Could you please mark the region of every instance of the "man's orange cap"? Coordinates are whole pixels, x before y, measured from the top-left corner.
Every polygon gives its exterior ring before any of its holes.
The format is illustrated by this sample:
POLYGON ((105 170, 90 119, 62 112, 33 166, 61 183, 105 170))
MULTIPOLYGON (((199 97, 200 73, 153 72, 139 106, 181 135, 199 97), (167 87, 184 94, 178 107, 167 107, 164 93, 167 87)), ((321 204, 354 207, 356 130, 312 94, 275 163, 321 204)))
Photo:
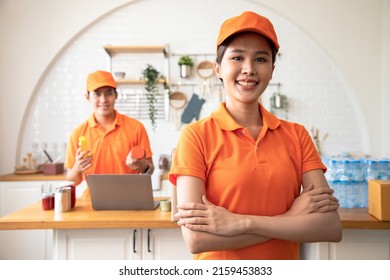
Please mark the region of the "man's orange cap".
POLYGON ((99 70, 89 74, 89 75, 87 79, 87 91, 90 92, 95 90, 101 87, 108 86, 113 88, 117 87, 116 83, 111 73, 109 72, 99 70))
POLYGON ((241 15, 234 17, 225 20, 221 26, 217 40, 217 50, 220 45, 224 41, 231 36, 238 33, 248 31, 254 32, 264 36, 270 40, 274 45, 277 51, 279 50, 279 46, 276 33, 272 24, 267 18, 253 12, 245 11, 241 15))

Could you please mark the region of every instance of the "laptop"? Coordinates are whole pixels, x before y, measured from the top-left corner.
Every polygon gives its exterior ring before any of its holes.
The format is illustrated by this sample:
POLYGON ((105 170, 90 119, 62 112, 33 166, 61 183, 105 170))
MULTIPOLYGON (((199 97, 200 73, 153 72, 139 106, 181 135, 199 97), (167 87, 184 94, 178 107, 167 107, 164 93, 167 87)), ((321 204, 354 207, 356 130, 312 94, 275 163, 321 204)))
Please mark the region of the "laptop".
POLYGON ((90 191, 92 206, 94 210, 155 210, 159 205, 159 201, 155 201, 153 195, 151 176, 150 174, 87 174, 87 181, 90 191))

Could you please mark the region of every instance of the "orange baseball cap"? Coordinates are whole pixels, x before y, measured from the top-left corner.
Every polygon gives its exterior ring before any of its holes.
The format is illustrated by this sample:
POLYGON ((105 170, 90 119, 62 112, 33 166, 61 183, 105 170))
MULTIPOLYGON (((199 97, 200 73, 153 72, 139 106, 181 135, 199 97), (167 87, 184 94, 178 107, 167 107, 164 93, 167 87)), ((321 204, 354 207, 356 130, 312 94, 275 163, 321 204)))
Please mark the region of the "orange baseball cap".
POLYGON ((257 33, 264 36, 270 40, 274 45, 277 51, 279 50, 279 46, 276 33, 272 24, 267 18, 253 12, 245 11, 241 15, 234 17, 225 20, 221 26, 217 40, 217 49, 224 40, 233 35, 241 32, 250 31, 257 33))
POLYGON ((117 87, 116 83, 111 73, 109 72, 98 70, 88 75, 87 82, 87 91, 90 92, 95 90, 101 87, 108 86, 115 88, 117 87))

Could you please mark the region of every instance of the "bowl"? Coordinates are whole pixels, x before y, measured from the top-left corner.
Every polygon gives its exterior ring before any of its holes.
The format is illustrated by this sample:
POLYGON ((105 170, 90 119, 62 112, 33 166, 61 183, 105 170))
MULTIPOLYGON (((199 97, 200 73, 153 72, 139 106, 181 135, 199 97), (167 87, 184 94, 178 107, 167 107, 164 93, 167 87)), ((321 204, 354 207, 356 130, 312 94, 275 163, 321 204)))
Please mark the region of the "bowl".
POLYGON ((124 79, 125 75, 125 72, 114 72, 114 76, 117 80, 121 80, 124 79))

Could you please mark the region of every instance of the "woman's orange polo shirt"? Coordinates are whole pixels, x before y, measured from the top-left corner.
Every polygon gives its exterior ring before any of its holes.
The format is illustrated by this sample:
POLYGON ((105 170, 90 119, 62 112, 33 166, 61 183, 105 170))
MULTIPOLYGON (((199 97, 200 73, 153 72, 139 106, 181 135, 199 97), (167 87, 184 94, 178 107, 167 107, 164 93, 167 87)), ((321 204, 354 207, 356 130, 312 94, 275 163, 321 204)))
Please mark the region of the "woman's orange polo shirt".
MULTIPOLYGON (((279 119, 267 111, 259 103, 259 109, 263 119, 263 127, 257 139, 253 139, 247 129, 236 123, 226 110, 226 103, 221 103, 218 109, 205 119, 195 122, 184 127, 177 145, 169 177, 170 182, 176 185, 176 180, 179 175, 195 176, 205 181, 206 195, 212 203, 222 206, 235 213, 265 216, 272 216, 284 213, 290 208, 295 198, 299 195, 302 181, 302 174, 310 170, 319 169, 326 170, 306 129, 301 125, 279 119)), ((299 244, 295 242, 273 239, 264 243, 236 250, 230 250, 200 253, 194 257, 197 259, 299 259, 299 244)))

